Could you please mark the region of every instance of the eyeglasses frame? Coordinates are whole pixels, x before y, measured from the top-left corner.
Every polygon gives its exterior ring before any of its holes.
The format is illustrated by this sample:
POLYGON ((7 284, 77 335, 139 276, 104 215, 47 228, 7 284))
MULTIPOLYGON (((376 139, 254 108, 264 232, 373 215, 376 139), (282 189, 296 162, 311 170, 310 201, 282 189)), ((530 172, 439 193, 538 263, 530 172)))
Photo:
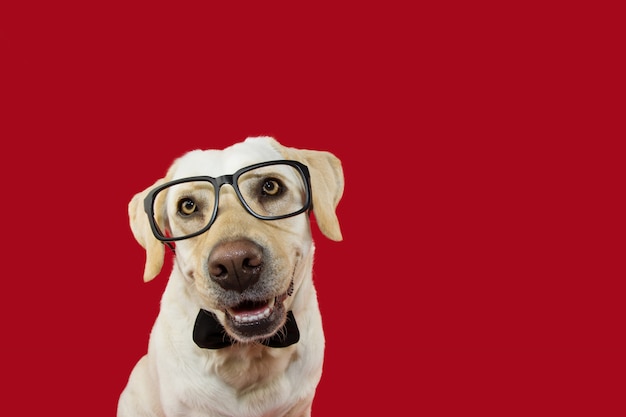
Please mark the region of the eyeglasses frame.
POLYGON ((218 215, 219 197, 221 187, 226 184, 230 185, 234 190, 239 200, 248 213, 257 219, 270 221, 293 217, 309 210, 312 204, 311 186, 310 173, 308 167, 300 162, 292 160, 273 160, 254 164, 240 169, 233 174, 216 177, 206 176, 196 176, 177 179, 160 185, 150 190, 144 200, 144 211, 146 212, 152 232, 156 239, 162 242, 172 242, 192 238, 207 232, 215 221, 218 215), (245 173, 255 169, 273 165, 288 165, 296 168, 304 179, 306 200, 301 209, 293 213, 277 216, 265 216, 255 213, 244 199, 237 184, 239 177, 245 173), (215 189, 215 202, 211 218, 207 225, 198 231, 181 237, 169 237, 164 235, 156 223, 154 206, 155 196, 163 190, 172 186, 195 181, 211 182, 215 189))

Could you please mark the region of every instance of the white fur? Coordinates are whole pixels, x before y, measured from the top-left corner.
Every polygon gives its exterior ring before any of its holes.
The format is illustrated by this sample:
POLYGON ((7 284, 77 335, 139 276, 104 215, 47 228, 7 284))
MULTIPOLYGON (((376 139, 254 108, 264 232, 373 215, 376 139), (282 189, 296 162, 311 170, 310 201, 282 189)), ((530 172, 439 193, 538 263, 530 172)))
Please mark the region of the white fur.
MULTIPOLYGON (((254 218, 242 208, 229 186, 223 186, 220 195, 219 216, 209 232, 192 239, 177 242, 174 266, 162 298, 160 311, 151 332, 147 354, 137 363, 119 400, 117 417, 157 416, 230 417, 309 416, 316 388, 321 376, 324 350, 324 337, 321 318, 312 277, 314 246, 306 213, 279 221, 264 221, 254 218), (224 313, 217 308, 217 289, 206 274, 206 261, 214 246, 225 239, 240 237, 244 235, 262 246, 267 257, 267 269, 273 273, 261 278, 268 280, 268 287, 284 292, 293 276, 295 291, 285 302, 285 306, 294 313, 301 334, 299 342, 286 348, 270 348, 257 343, 240 343, 219 350, 201 349, 192 340, 193 324, 200 308, 212 311, 223 321, 224 313)), ((248 139, 223 150, 193 151, 176 160, 163 181, 199 175, 217 176, 234 173, 238 169, 258 162, 277 159, 298 159, 309 166, 313 178, 315 214, 320 220, 322 232, 336 241, 342 238, 333 212, 343 191, 343 176, 339 161, 327 152, 300 150, 284 147, 270 137, 248 139), (315 183, 321 195, 315 195, 315 183)), ((148 252, 145 280, 151 279, 162 265, 162 247, 147 230, 147 220, 142 211, 143 199, 150 188, 135 196, 129 206, 131 225, 137 239, 148 252)))

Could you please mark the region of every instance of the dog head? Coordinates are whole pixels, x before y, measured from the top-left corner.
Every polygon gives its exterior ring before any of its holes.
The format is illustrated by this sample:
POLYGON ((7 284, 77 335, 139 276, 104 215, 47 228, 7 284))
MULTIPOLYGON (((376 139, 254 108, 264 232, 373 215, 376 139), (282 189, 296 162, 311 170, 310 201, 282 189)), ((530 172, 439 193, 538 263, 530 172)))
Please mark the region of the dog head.
POLYGON ((176 266, 193 289, 192 295, 203 309, 213 312, 232 338, 241 342, 264 339, 276 333, 283 325, 294 298, 288 296, 297 292, 311 267, 313 252, 308 210, 312 209, 321 232, 330 239, 337 241, 343 239, 335 211, 343 192, 343 174, 340 161, 328 152, 284 147, 271 137, 255 137, 221 150, 192 151, 175 160, 165 176, 143 192, 136 194, 129 204, 130 225, 136 239, 146 250, 144 280, 148 281, 158 275, 163 265, 164 241, 176 238, 176 266), (262 164, 269 161, 282 161, 267 166, 262 164))

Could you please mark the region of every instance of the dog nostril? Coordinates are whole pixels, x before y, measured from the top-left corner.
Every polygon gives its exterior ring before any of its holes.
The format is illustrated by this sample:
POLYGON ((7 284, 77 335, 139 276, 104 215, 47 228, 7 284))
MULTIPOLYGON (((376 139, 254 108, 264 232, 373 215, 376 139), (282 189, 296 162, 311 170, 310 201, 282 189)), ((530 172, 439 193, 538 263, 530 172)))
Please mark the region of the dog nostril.
POLYGON ((260 276, 263 264, 263 252, 261 247, 252 241, 246 240, 236 240, 238 241, 226 242, 217 245, 212 251, 208 260, 208 270, 210 278, 224 289, 242 292, 257 282, 260 276))
POLYGON ((222 265, 213 265, 215 266, 210 267, 210 268, 209 272, 212 277, 221 278, 226 278, 228 274, 227 272, 227 268, 222 265))
POLYGON ((255 268, 261 265, 261 259, 259 258, 255 259, 245 258, 243 264, 244 268, 255 268))

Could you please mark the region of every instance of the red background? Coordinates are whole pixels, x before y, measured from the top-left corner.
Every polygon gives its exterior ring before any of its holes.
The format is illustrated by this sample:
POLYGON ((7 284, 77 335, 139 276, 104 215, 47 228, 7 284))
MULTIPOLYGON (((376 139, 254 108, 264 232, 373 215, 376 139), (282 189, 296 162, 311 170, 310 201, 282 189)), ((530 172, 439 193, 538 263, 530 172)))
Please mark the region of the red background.
POLYGON ((162 175, 174 158, 194 148, 221 148, 253 135, 273 135, 286 146, 333 151, 344 163, 346 190, 338 210, 345 241, 329 242, 314 228, 317 247, 315 275, 327 338, 325 369, 313 408, 313 416, 358 415, 488 416, 537 415, 624 415, 624 156, 617 144, 623 141, 623 23, 611 5, 571 3, 438 2, 434 5, 334 3, 239 5, 233 9, 184 3, 4 2, 0 12, 2 179, 5 272, 1 292, 3 414, 114 416, 117 399, 135 362, 143 355, 172 260, 152 283, 141 283, 144 253, 131 235, 125 207, 132 196, 162 175))

